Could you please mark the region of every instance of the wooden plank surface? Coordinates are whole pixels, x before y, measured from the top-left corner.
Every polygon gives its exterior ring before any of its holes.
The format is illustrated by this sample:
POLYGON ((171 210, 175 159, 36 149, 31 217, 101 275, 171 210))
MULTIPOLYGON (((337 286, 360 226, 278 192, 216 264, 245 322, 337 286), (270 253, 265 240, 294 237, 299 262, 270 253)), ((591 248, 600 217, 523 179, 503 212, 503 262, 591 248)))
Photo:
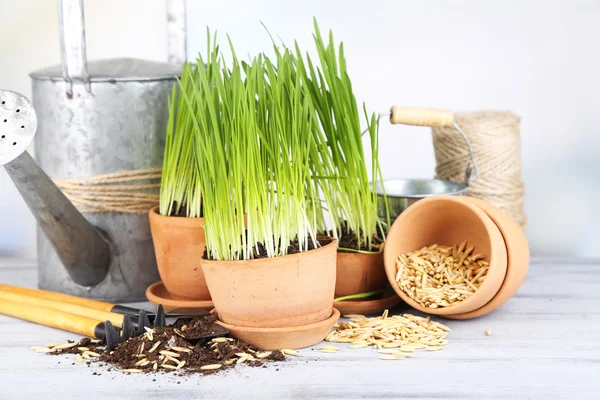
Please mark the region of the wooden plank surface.
MULTIPOLYGON (((89 399, 127 398, 133 400, 152 399, 287 398, 300 399, 333 398, 337 399, 368 398, 478 399, 485 398, 571 399, 598 398, 598 379, 600 375, 600 266, 599 261, 541 259, 534 261, 527 279, 519 293, 499 310, 487 316, 471 321, 442 321, 454 330, 449 337, 450 343, 441 351, 416 353, 413 359, 381 361, 373 349, 349 349, 345 346, 337 353, 323 353, 310 349, 301 350, 302 357, 265 368, 240 368, 212 376, 193 376, 181 378, 161 374, 154 376, 130 375, 74 363, 73 356, 50 356, 34 353, 29 346, 78 338, 71 334, 0 316, 0 399, 89 399), (488 337, 483 331, 492 328, 493 334, 488 337)), ((0 260, 0 282, 35 287, 36 273, 33 261, 14 260, 0 260)))

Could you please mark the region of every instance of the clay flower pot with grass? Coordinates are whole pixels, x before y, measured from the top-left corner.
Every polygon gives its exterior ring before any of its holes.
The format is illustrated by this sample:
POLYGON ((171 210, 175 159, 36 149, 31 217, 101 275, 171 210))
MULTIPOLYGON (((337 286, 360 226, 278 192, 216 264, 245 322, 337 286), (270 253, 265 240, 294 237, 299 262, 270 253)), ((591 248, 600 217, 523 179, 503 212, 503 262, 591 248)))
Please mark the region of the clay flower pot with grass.
POLYGON ((319 182, 329 216, 329 227, 319 226, 338 240, 336 296, 349 300, 355 295, 366 300, 372 295, 381 294, 388 285, 383 262, 383 245, 385 238, 385 227, 379 220, 377 213, 377 197, 371 188, 371 183, 381 180, 381 172, 378 159, 378 120, 377 115, 359 111, 348 73, 342 43, 337 51, 331 32, 327 45, 323 40, 316 19, 314 39, 317 48, 319 63, 313 63, 309 55, 304 56, 296 45, 296 56, 298 60, 298 69, 310 93, 320 127, 315 134, 316 151, 310 153, 317 158, 311 163, 314 176, 320 177, 319 182), (370 173, 367 168, 367 153, 371 154, 370 173), (365 136, 361 127, 363 116, 366 121, 365 136))
POLYGON ((228 68, 215 42, 208 49, 208 58, 199 57, 196 63, 207 67, 187 71, 187 77, 194 84, 182 88, 182 96, 193 121, 200 186, 202 194, 206 241, 206 251, 201 263, 219 319, 235 335, 266 349, 279 346, 300 347, 311 345, 323 339, 337 319, 333 307, 337 242, 332 238, 317 237, 316 214, 321 211, 312 206, 318 202, 318 189, 309 169, 310 152, 313 147, 311 131, 316 125, 310 100, 296 73, 293 55, 288 52, 278 55, 274 62, 262 54, 244 64, 239 62, 231 45, 232 65, 228 68))
MULTIPOLYGON (((205 247, 204 220, 202 216, 202 199, 197 168, 194 142, 193 121, 187 109, 183 104, 183 100, 175 84, 168 100, 169 104, 169 117, 167 129, 160 194, 160 204, 149 212, 150 224, 159 273, 163 284, 172 298, 186 300, 210 300, 210 295, 200 263, 205 247)), ((182 77, 179 83, 180 91, 187 90, 192 83, 190 77, 193 67, 189 64, 184 64, 182 77)))

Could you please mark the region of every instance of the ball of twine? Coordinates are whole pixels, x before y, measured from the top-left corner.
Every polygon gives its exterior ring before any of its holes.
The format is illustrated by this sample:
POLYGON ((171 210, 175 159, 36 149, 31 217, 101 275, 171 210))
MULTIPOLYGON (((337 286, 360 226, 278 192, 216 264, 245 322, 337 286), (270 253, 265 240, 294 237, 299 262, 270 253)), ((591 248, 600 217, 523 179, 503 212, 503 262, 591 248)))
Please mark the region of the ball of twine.
MULTIPOLYGON (((520 226, 525 226, 527 222, 523 207, 524 197, 524 185, 522 181, 522 174, 519 125, 520 118, 510 112, 494 111, 480 111, 474 112, 457 113, 454 120, 462 129, 471 143, 473 153, 479 169, 479 177, 470 183, 467 194, 473 197, 482 199, 506 211, 520 226)), ((469 154, 465 144, 458 132, 453 127, 434 127, 432 130, 436 161, 436 178, 464 183, 465 171, 469 162, 469 154)))

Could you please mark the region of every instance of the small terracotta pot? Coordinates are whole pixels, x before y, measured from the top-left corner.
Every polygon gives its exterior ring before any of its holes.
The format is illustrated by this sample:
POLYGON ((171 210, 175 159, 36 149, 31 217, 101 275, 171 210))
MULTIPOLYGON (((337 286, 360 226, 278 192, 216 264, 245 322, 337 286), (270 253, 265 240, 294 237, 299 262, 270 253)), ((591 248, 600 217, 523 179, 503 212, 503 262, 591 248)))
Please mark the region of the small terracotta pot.
POLYGON ((171 297, 175 299, 200 300, 210 300, 210 295, 202 269, 200 261, 205 249, 205 242, 204 222, 203 218, 193 218, 166 216, 158 214, 158 206, 151 209, 149 213, 150 225, 160 277, 171 297))
POLYGON ((507 272, 503 284, 493 299, 482 307, 476 310, 467 313, 447 315, 444 317, 454 319, 469 319, 481 316, 495 310, 509 300, 518 290, 525 279, 528 270, 529 262, 529 249, 526 236, 519 224, 511 218, 512 217, 502 210, 482 200, 469 197, 464 197, 467 201, 478 206, 492 219, 499 229, 504 239, 507 250, 507 272))
POLYGON ((474 311, 488 303, 498 292, 505 278, 507 267, 507 252, 503 237, 494 222, 477 206, 460 196, 436 196, 418 201, 405 210, 396 220, 388 233, 384 250, 384 261, 388 280, 398 295, 412 307, 423 312, 440 315, 460 314, 474 311), (460 244, 466 239, 469 246, 474 246, 473 252, 483 254, 485 259, 490 265, 486 279, 472 296, 465 300, 448 307, 433 308, 423 307, 407 295, 398 286, 396 279, 397 268, 396 261, 398 255, 419 249, 433 244, 448 245, 460 244))
POLYGON ((277 328, 299 326, 320 322, 331 317, 332 313, 336 274, 336 259, 337 241, 332 239, 330 243, 314 250, 278 257, 236 261, 219 261, 202 259, 201 264, 218 314, 221 320, 227 324, 246 327, 277 328))
POLYGON ((385 288, 388 284, 388 282, 383 263, 383 252, 373 253, 358 253, 337 251, 337 257, 335 297, 351 295, 368 292, 385 288))

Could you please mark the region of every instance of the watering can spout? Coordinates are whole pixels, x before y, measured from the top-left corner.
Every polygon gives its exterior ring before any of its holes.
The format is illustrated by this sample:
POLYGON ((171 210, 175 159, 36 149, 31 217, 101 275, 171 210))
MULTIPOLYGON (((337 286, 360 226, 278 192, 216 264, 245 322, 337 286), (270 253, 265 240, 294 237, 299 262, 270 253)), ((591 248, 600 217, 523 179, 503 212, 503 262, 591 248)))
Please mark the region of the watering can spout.
POLYGON ((0 90, 0 165, 4 165, 6 170, 56 251, 72 280, 81 286, 94 286, 103 281, 108 273, 110 265, 110 247, 99 231, 84 217, 37 164, 26 150, 34 136, 37 126, 37 120, 34 109, 28 99, 16 92, 0 90))

